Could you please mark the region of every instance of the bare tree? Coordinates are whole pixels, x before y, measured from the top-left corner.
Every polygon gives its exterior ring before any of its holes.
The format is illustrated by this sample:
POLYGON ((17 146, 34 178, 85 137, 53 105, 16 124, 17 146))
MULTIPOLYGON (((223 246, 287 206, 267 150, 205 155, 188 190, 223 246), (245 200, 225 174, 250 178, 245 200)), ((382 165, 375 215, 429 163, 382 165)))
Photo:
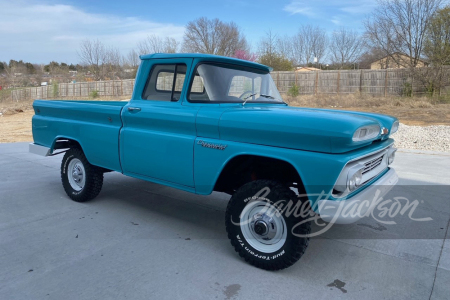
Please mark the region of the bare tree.
POLYGON ((118 48, 111 47, 111 48, 105 50, 105 62, 104 60, 105 68, 105 75, 107 75, 114 80, 117 76, 121 69, 121 67, 123 60, 122 56, 118 48))
POLYGON ((134 68, 138 67, 140 62, 139 55, 133 48, 127 55, 125 59, 126 63, 129 67, 134 68))
POLYGON ((279 53, 278 44, 279 39, 277 35, 275 34, 270 30, 266 32, 265 36, 261 38, 259 42, 258 49, 259 55, 267 55, 265 54, 273 55, 279 53))
POLYGON ((297 64, 297 61, 295 56, 294 47, 294 41, 292 37, 290 36, 285 35, 285 36, 278 38, 277 41, 279 52, 282 56, 290 60, 293 64, 297 64))
POLYGON ((302 25, 300 28, 296 38, 296 46, 300 52, 296 55, 303 60, 301 61, 306 65, 315 61, 319 64, 325 57, 328 44, 328 38, 325 30, 317 26, 306 25, 302 25))
POLYGON ((183 51, 188 52, 204 53, 227 56, 234 56, 237 50, 248 50, 248 45, 244 36, 238 27, 234 22, 227 23, 223 22, 216 18, 211 20, 203 17, 187 23, 183 42, 183 51))
POLYGON ((420 61, 423 54, 424 41, 426 32, 431 18, 439 7, 441 6, 442 0, 378 0, 378 6, 365 22, 366 34, 372 45, 382 49, 388 57, 398 65, 404 67, 415 68, 420 61), (409 59, 404 60, 404 56, 398 54, 408 54, 409 59))
POLYGON ((93 75, 95 80, 99 80, 103 77, 104 73, 104 64, 107 58, 107 52, 105 47, 103 43, 98 40, 91 40, 87 39, 83 41, 82 40, 78 54, 80 58, 82 64, 88 67, 90 71, 93 75))
POLYGON ((180 43, 174 38, 170 37, 165 37, 165 38, 152 34, 154 35, 149 35, 146 39, 138 43, 138 50, 139 54, 160 53, 174 53, 178 52, 180 47, 180 43))
POLYGON ((304 63, 306 59, 305 58, 305 41, 300 33, 298 33, 292 37, 292 50, 293 60, 295 65, 300 65, 304 63))
POLYGON ((362 36, 357 32, 343 27, 338 30, 334 31, 331 38, 330 47, 330 53, 331 59, 333 63, 338 65, 341 70, 346 66, 353 64, 358 60, 363 52, 364 48, 363 49, 364 44, 362 36))

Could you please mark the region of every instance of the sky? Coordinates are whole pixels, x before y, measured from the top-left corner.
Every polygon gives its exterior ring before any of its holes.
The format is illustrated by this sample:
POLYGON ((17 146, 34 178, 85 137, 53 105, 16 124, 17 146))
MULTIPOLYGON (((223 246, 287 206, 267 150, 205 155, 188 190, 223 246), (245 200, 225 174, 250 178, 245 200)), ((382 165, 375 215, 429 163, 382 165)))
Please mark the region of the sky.
POLYGON ((86 39, 98 39, 106 45, 117 48, 125 55, 149 35, 169 36, 181 41, 186 23, 200 17, 215 18, 228 22, 233 21, 239 26, 255 50, 259 40, 269 30, 280 36, 295 34, 301 24, 319 25, 330 33, 342 26, 363 32, 363 20, 375 8, 376 0, 307 0, 260 0, 256 1, 244 0, 234 1, 230 0, 210 1, 198 0, 154 1, 78 0, 0 0, 0 61, 19 60, 35 63, 47 63, 53 61, 77 64, 79 60, 77 52, 81 42, 86 39))

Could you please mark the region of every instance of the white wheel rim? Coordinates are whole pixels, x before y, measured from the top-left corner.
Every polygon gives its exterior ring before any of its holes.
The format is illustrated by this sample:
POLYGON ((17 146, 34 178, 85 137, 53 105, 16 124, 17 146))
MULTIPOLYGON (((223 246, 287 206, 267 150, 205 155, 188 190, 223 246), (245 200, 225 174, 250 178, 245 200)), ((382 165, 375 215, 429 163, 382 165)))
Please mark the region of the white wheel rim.
POLYGON ((273 205, 267 202, 258 200, 251 202, 246 206, 241 214, 240 228, 245 239, 254 249, 264 253, 272 253, 280 249, 285 243, 287 235, 287 227, 284 218, 273 205), (261 231, 260 228, 268 229, 261 231))
POLYGON ((80 160, 76 158, 75 158, 70 161, 70 162, 67 170, 69 183, 73 189, 77 191, 81 191, 84 188, 86 179, 85 170, 84 166, 80 160))

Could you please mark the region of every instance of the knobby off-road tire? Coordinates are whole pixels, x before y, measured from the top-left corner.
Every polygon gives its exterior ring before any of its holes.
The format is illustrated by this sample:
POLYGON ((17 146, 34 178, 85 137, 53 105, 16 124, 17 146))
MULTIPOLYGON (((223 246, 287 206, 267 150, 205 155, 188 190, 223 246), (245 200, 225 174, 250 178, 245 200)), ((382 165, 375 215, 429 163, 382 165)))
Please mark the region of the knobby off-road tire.
POLYGON ((63 186, 68 196, 73 200, 77 202, 85 202, 93 199, 100 193, 103 183, 103 173, 100 168, 92 165, 88 162, 82 150, 78 148, 72 148, 65 153, 61 165, 61 177, 63 186))
POLYGON ((258 180, 246 184, 239 188, 231 198, 226 209, 226 228, 230 241, 236 252, 249 263, 259 268, 267 270, 279 270, 289 267, 299 260, 304 253, 309 243, 309 237, 302 237, 307 235, 311 232, 310 222, 300 217, 284 212, 280 214, 280 206, 273 205, 284 199, 283 208, 290 200, 295 205, 302 205, 301 201, 291 189, 277 182, 268 180, 258 180), (263 198, 255 197, 264 187, 269 193, 263 198))

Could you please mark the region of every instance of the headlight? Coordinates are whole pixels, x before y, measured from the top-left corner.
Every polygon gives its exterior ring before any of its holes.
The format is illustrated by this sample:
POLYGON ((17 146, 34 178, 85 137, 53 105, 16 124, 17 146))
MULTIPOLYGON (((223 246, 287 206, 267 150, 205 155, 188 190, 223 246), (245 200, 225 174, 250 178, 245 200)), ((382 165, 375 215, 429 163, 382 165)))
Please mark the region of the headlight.
POLYGON ((387 154, 388 156, 388 165, 392 164, 395 158, 395 154, 397 150, 396 148, 391 148, 387 154))
POLYGON ((394 122, 391 128, 391 134, 395 133, 395 131, 396 133, 399 127, 399 121, 395 121, 397 122, 394 122))
POLYGON ((372 125, 368 126, 365 126, 358 129, 355 132, 352 139, 354 141, 362 141, 371 139, 377 137, 380 132, 381 129, 379 125, 372 125))
POLYGON ((357 171, 349 178, 347 185, 350 192, 354 190, 361 184, 362 178, 362 169, 361 169, 357 171))

